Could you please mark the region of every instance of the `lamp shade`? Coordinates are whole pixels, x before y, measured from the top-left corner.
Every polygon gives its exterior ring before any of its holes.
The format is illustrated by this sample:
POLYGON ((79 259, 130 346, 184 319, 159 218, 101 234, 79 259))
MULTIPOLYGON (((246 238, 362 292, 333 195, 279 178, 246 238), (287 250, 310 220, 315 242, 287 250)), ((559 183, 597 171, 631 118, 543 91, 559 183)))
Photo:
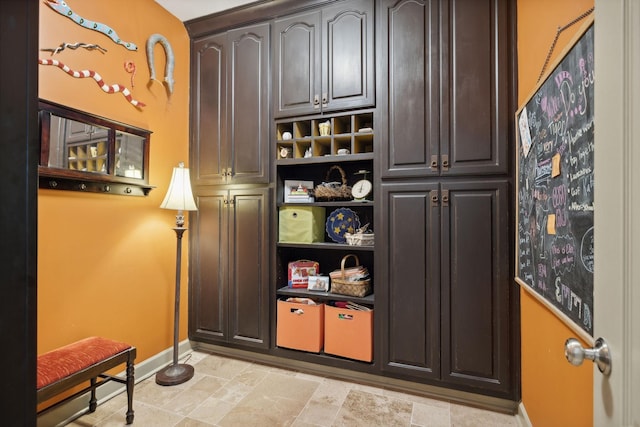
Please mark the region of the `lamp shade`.
POLYGON ((179 166, 174 168, 172 177, 169 188, 163 201, 160 206, 161 208, 182 211, 195 211, 197 208, 191 189, 189 169, 184 167, 183 163, 180 163, 179 166))

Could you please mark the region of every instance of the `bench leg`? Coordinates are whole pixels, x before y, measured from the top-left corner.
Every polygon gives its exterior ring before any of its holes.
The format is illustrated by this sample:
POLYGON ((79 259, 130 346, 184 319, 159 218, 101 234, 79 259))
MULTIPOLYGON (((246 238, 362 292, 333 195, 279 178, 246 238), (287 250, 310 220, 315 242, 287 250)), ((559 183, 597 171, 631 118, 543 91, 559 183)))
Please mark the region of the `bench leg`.
POLYGON ((95 412, 96 408, 97 408, 96 389, 96 379, 95 377, 90 379, 91 387, 91 393, 89 405, 89 412, 91 413, 95 412))
POLYGON ((126 385, 128 404, 128 409, 126 413, 126 424, 132 424, 134 417, 133 402, 134 380, 134 364, 131 355, 127 361, 126 376, 126 385))

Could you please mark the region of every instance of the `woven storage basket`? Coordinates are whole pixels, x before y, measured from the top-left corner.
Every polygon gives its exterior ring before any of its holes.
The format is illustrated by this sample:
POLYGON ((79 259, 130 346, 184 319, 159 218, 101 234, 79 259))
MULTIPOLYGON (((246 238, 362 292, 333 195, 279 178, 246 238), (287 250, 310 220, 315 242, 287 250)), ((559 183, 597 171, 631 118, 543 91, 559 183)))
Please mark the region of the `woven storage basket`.
POLYGON ((369 278, 362 280, 349 280, 349 276, 360 275, 364 272, 368 274, 367 269, 364 267, 360 266, 358 257, 352 253, 342 257, 340 270, 336 270, 330 274, 331 280, 331 292, 333 293, 358 297, 363 297, 371 293, 371 281, 369 278), (351 268, 345 269, 346 260, 351 257, 355 258, 356 266, 351 268))
POLYGON ((337 165, 333 165, 328 171, 326 177, 326 182, 330 182, 332 172, 336 171, 340 172, 342 185, 335 187, 324 185, 327 183, 322 183, 316 186, 314 193, 316 201, 350 200, 352 199, 351 187, 347 185, 346 175, 343 169, 337 165))

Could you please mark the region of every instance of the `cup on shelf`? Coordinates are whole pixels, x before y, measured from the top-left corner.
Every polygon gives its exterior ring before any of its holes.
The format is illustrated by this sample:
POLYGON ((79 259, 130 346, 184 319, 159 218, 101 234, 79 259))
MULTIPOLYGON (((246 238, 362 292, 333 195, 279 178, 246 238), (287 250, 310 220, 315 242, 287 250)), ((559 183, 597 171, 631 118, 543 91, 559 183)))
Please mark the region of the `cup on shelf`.
POLYGON ((330 133, 330 121, 325 121, 327 122, 319 123, 318 126, 319 128, 320 136, 328 136, 330 133))

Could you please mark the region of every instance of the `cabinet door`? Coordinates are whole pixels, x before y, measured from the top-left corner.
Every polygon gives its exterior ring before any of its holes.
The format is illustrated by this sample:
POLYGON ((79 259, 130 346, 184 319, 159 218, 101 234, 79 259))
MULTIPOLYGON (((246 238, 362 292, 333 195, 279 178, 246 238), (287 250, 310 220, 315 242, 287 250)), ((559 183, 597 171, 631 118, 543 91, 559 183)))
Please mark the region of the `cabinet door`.
POLYGON ((438 196, 438 183, 382 184, 382 214, 376 217, 383 219, 376 224, 376 234, 380 233, 383 244, 377 245, 376 258, 377 272, 376 301, 377 323, 381 334, 380 341, 382 349, 382 369, 408 379, 440 378, 440 252, 439 204, 431 199, 438 196))
POLYGON ((309 114, 320 111, 321 70, 320 65, 321 58, 320 45, 320 11, 315 11, 277 19, 274 24, 274 51, 275 55, 273 72, 274 78, 274 117, 294 116, 309 114))
POLYGON ((504 181, 475 181, 442 184, 442 198, 448 197, 448 206, 443 203, 442 214, 442 373, 444 382, 472 387, 482 391, 508 394, 512 389, 512 370, 516 364, 517 350, 510 341, 511 329, 519 327, 512 320, 516 316, 510 314, 510 307, 518 304, 510 304, 510 239, 508 201, 510 197, 508 184, 504 181))
POLYGON ((198 210, 190 214, 190 227, 189 234, 190 252, 189 275, 190 279, 189 308, 189 335, 190 339, 203 340, 209 342, 227 342, 228 312, 227 308, 228 292, 228 274, 227 270, 228 258, 228 229, 227 225, 228 205, 227 190, 206 190, 196 195, 198 210))
POLYGON ((227 165, 228 183, 269 183, 269 105, 269 84, 270 24, 265 23, 228 32, 228 103, 227 124, 228 156, 227 165))
POLYGON ((372 0, 354 0, 339 3, 335 6, 325 8, 322 12, 322 35, 323 39, 322 54, 322 85, 321 102, 323 111, 332 111, 351 108, 361 108, 371 106, 375 104, 374 41, 374 17, 372 0))
POLYGON ((270 275, 269 238, 270 212, 271 202, 270 198, 271 190, 267 188, 254 188, 256 189, 230 190, 229 222, 230 237, 228 254, 229 258, 229 319, 230 323, 229 340, 243 345, 264 348, 269 347, 269 279, 270 275))
POLYGON ((387 94, 380 106, 380 117, 377 122, 381 137, 381 177, 405 177, 435 175, 439 173, 440 115, 440 98, 439 8, 439 2, 420 0, 384 0, 380 2, 379 18, 378 57, 388 59, 378 63, 379 93, 387 94))
POLYGON ((378 65, 380 92, 386 94, 385 101, 381 107, 382 147, 382 177, 416 177, 434 175, 494 174, 508 172, 507 148, 509 141, 509 84, 512 79, 508 57, 511 32, 509 25, 509 2, 505 0, 444 0, 440 2, 421 0, 382 0, 378 21, 380 38, 378 55, 389 60, 378 65))
POLYGON ((509 108, 509 85, 513 79, 508 58, 510 41, 515 39, 509 26, 509 0, 447 0, 442 9, 442 20, 447 26, 442 32, 443 59, 442 70, 442 102, 441 165, 443 174, 487 174, 506 173, 508 169, 508 149, 511 129, 509 122, 513 109, 509 108), (443 164, 448 160, 448 170, 443 164))
POLYGON ((193 57, 191 75, 192 86, 191 93, 191 137, 190 162, 194 183, 207 184, 220 184, 224 182, 227 165, 226 122, 226 33, 209 37, 195 42, 192 49, 193 57))

